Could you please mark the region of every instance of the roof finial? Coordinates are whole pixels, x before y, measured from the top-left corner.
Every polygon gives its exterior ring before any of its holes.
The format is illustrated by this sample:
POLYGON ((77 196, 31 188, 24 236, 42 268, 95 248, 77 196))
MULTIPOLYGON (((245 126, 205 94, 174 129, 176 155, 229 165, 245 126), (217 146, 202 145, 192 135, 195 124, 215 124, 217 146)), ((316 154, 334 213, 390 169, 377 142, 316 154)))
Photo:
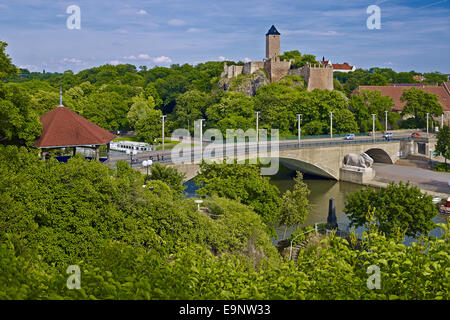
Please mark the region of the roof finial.
POLYGON ((62 101, 62 85, 60 88, 60 105, 58 106, 63 106, 62 101))

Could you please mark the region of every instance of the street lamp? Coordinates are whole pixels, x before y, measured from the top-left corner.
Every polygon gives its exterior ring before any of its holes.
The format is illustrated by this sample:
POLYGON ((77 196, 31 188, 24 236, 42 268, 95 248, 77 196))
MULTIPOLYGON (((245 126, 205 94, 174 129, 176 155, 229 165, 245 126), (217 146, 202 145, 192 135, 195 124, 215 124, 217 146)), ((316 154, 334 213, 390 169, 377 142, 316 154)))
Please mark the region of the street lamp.
POLYGON ((255 112, 256 114, 256 141, 258 145, 259 142, 259 113, 261 112, 255 112))
POLYGON ((164 142, 165 138, 165 129, 164 131, 165 120, 167 116, 166 115, 162 115, 160 116, 162 119, 162 150, 163 152, 165 150, 165 146, 164 142))
POLYGON ((300 148, 301 132, 301 126, 302 114, 297 114, 298 131, 298 142, 300 148))
POLYGON ((151 160, 144 160, 142 163, 143 166, 147 168, 147 172, 145 181, 149 180, 148 179, 149 169, 153 163, 153 161, 151 160))
POLYGON ((427 137, 429 133, 429 113, 426 113, 427 125, 426 123, 427 137))
POLYGON ((137 154, 137 150, 131 150, 127 149, 126 152, 127 155, 130 155, 130 165, 132 168, 132 159, 133 155, 136 155, 137 154))
POLYGON ((203 202, 203 200, 195 200, 194 202, 196 203, 198 207, 198 211, 200 211, 200 204, 204 203, 203 202))
POLYGON ((387 133, 388 130, 388 111, 385 111, 385 129, 387 133))
POLYGON ((200 129, 200 149, 203 155, 203 146, 202 144, 203 140, 202 142, 203 132, 203 121, 206 119, 200 119, 197 121, 200 121, 200 125, 199 123, 200 129))
POLYGON ((333 135, 333 131, 332 133, 333 125, 333 113, 331 110, 330 115, 330 136, 332 139, 333 135))
POLYGON ((375 140, 375 118, 376 114, 372 114, 372 119, 373 125, 372 132, 373 140, 375 140))

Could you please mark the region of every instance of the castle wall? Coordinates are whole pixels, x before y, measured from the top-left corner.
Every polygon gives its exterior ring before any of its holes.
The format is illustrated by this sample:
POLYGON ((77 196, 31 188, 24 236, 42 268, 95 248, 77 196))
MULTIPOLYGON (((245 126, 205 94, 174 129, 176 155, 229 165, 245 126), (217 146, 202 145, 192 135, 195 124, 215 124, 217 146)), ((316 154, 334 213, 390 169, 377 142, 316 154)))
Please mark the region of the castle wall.
POLYGON ((257 62, 252 61, 245 64, 243 68, 243 74, 252 74, 258 70, 264 68, 264 62, 256 61, 257 62))
POLYGON ((224 67, 224 71, 221 75, 221 77, 225 77, 229 79, 236 77, 241 74, 243 73, 243 66, 231 65, 233 66, 227 66, 225 62, 224 67))
POLYGON ((307 82, 307 90, 311 91, 315 89, 321 89, 334 90, 333 75, 333 67, 315 67, 308 65, 298 69, 293 69, 289 71, 289 74, 302 76, 307 82))
POLYGON ((290 61, 280 61, 280 60, 275 58, 275 59, 266 60, 265 63, 265 69, 267 72, 269 76, 270 80, 271 83, 279 81, 281 78, 289 74, 290 67, 291 63, 290 61))

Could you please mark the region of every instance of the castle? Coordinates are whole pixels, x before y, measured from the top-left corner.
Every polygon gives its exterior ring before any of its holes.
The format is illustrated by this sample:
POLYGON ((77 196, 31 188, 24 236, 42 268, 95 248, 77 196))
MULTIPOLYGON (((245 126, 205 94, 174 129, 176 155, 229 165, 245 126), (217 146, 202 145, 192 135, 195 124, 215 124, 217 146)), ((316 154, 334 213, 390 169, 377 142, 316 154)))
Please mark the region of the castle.
POLYGON ((280 60, 280 34, 273 24, 272 26, 266 34, 266 58, 262 61, 253 61, 245 63, 244 66, 233 65, 229 66, 224 62, 224 71, 220 77, 230 79, 242 74, 246 75, 255 73, 258 69, 264 69, 267 73, 271 83, 279 81, 282 78, 287 75, 298 75, 303 77, 306 82, 308 91, 315 89, 324 89, 333 90, 333 67, 330 65, 324 65, 320 63, 313 65, 308 64, 298 69, 291 69, 291 64, 293 61, 280 60))

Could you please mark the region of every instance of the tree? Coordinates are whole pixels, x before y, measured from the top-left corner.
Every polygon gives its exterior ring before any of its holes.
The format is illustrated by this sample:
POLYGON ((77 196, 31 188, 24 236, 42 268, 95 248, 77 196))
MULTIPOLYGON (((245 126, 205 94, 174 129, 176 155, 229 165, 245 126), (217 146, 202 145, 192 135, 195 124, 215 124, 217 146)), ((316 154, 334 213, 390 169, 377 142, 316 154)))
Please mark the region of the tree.
POLYGON ((406 104, 403 108, 402 115, 413 115, 414 119, 415 119, 416 127, 420 127, 424 122, 426 117, 426 113, 437 116, 442 114, 443 110, 438 98, 437 95, 429 93, 423 90, 413 87, 403 91, 401 99, 402 102, 406 102, 406 104))
POLYGON ((336 131, 335 132, 340 134, 351 133, 355 133, 359 131, 359 129, 357 123, 356 123, 354 115, 350 110, 346 109, 340 109, 336 111, 335 112, 333 116, 333 127, 334 127, 336 131))
POLYGON ((277 221, 281 205, 281 201, 278 188, 270 183, 269 178, 260 176, 260 169, 257 165, 237 164, 219 164, 215 163, 209 164, 203 162, 200 166, 200 173, 195 179, 196 184, 202 187, 197 191, 199 194, 214 195, 231 199, 238 200, 244 204, 250 206, 255 212, 259 214, 264 222, 269 225, 274 225, 277 221))
POLYGON ((435 148, 435 152, 440 156, 443 156, 445 160, 445 164, 447 164, 447 160, 450 159, 450 126, 443 126, 443 128, 441 128, 437 134, 437 143, 435 148))
POLYGON ((180 193, 186 188, 183 185, 183 181, 185 178, 185 174, 181 173, 175 168, 168 167, 156 162, 151 167, 151 173, 149 177, 150 180, 159 180, 164 182, 170 186, 174 190, 180 193))
POLYGON ((309 203, 308 196, 310 192, 307 185, 303 181, 303 176, 301 172, 297 171, 294 180, 295 183, 292 191, 288 190, 283 194, 282 199, 282 207, 280 212, 279 223, 280 225, 284 225, 285 229, 283 239, 285 239, 287 228, 290 226, 298 225, 304 223, 308 214, 310 207, 309 203))
POLYGON ((5 42, 0 41, 0 80, 6 79, 7 78, 11 78, 19 74, 19 70, 12 64, 11 59, 8 54, 5 53, 6 48, 8 44, 5 42))
POLYGON ((32 146, 36 138, 40 136, 42 130, 38 115, 34 111, 31 104, 31 97, 18 88, 18 87, 11 84, 3 84, 0 80, 0 144, 11 144, 32 146))
POLYGON ((137 122, 147 115, 155 107, 155 103, 153 97, 149 95, 147 99, 146 100, 142 94, 141 96, 137 96, 133 98, 132 99, 133 103, 129 111, 128 110, 127 118, 131 126, 135 126, 137 122))
POLYGON ((160 123, 162 113, 160 110, 148 109, 146 114, 139 119, 135 124, 135 130, 137 134, 138 138, 145 142, 152 144, 154 143, 155 139, 161 137, 162 124, 160 123))
POLYGON ((417 237, 422 234, 426 234, 436 226, 432 220, 438 212, 432 201, 432 196, 422 193, 418 187, 412 186, 408 183, 404 184, 400 182, 399 184, 391 183, 385 188, 377 190, 369 187, 347 196, 344 212, 349 216, 351 226, 363 226, 367 221, 367 215, 371 210, 375 210, 375 217, 380 230, 390 236, 395 236, 399 230, 404 231, 406 235, 413 237, 417 237))

